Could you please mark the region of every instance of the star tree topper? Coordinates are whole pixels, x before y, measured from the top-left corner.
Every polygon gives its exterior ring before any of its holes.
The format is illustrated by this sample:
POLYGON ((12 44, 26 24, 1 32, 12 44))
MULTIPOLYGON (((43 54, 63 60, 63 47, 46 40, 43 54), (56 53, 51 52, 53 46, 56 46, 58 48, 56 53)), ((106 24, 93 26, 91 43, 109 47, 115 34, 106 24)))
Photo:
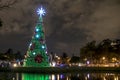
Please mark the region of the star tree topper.
POLYGON ((44 14, 45 16, 45 10, 41 7, 42 8, 38 8, 37 13, 41 18, 44 14))

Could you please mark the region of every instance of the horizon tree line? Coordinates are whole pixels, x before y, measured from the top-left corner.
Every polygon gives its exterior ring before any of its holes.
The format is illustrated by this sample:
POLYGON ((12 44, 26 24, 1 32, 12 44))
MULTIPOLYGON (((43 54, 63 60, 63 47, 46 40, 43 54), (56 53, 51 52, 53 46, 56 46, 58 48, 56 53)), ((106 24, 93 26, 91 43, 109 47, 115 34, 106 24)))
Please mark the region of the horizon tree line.
POLYGON ((116 58, 117 60, 115 61, 119 60, 120 56, 120 39, 111 40, 109 39, 105 39, 103 40, 97 44, 96 41, 93 41, 89 42, 84 46, 80 49, 80 58, 84 61, 86 59, 94 63, 101 63, 99 62, 102 57, 105 57, 106 58, 108 62, 112 62, 112 58, 116 58))
POLYGON ((20 51, 14 52, 13 49, 9 48, 6 52, 1 52, 0 55, 0 60, 11 61, 16 61, 17 60, 22 61, 24 58, 24 53, 23 55, 20 51))

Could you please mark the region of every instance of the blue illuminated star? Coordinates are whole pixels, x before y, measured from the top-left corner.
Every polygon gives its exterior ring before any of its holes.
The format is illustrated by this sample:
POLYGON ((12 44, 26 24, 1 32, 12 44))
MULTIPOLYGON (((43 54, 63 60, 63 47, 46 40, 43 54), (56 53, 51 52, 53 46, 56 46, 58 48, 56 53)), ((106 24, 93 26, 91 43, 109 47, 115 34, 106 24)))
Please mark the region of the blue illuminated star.
POLYGON ((40 15, 41 18, 45 13, 45 11, 41 6, 40 10, 38 7, 37 14, 40 15))

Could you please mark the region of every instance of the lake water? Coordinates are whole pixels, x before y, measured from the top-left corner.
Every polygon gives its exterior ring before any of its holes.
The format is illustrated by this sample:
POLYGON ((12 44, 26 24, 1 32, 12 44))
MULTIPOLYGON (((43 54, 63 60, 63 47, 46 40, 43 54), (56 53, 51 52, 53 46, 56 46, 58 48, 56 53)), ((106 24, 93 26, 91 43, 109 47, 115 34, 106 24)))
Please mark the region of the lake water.
POLYGON ((70 73, 56 74, 42 74, 28 73, 6 73, 0 72, 0 80, 120 80, 120 73, 70 73))

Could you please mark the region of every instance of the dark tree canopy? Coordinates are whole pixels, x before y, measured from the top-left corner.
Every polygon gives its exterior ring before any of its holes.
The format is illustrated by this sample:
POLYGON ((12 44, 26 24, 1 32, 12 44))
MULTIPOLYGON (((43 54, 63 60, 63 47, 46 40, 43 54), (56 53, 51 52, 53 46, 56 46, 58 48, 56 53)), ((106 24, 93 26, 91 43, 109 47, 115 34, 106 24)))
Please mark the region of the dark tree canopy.
POLYGON ((108 57, 106 58, 110 59, 114 57, 118 58, 119 60, 120 56, 120 39, 111 40, 109 39, 105 39, 100 42, 101 43, 95 44, 95 41, 90 42, 88 43, 80 49, 80 54, 81 58, 85 59, 86 58, 90 60, 98 60, 103 56, 108 57))
POLYGON ((0 19, 0 27, 2 27, 2 21, 0 19))
MULTIPOLYGON (((6 0, 0 0, 0 11, 4 9, 9 8, 16 3, 17 3, 18 0, 10 0, 4 1, 6 0)), ((0 20, 0 26, 1 28, 3 24, 1 23, 3 23, 1 19, 0 20)))
POLYGON ((80 62, 80 57, 76 56, 72 56, 71 60, 69 61, 72 63, 76 63, 80 62))
POLYGON ((13 54, 13 49, 9 48, 6 52, 5 54, 13 54))
POLYGON ((67 56, 68 58, 67 53, 63 52, 62 57, 63 58, 67 58, 67 56))
POLYGON ((0 27, 2 27, 2 20, 0 18, 0 27))
POLYGON ((0 10, 7 8, 9 8, 17 2, 19 0, 10 0, 4 1, 6 0, 0 0, 0 10))

